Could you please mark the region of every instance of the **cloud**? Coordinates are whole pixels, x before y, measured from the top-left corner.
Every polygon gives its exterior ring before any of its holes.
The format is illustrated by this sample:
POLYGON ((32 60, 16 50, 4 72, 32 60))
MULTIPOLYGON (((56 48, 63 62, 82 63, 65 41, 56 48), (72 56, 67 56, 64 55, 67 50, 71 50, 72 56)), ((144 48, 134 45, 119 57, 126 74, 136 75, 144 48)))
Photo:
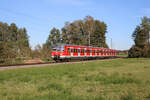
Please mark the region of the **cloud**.
POLYGON ((66 5, 81 6, 90 5, 92 2, 92 0, 46 0, 49 1, 51 3, 59 4, 66 5))

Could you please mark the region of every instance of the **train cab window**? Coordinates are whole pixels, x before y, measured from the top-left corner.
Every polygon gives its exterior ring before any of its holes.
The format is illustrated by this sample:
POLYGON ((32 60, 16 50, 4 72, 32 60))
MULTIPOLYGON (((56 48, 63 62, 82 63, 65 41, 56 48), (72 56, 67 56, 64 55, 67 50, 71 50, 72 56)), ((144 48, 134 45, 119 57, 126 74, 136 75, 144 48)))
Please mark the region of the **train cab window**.
POLYGON ((53 51, 57 51, 57 49, 55 48, 53 49, 51 50, 53 51))

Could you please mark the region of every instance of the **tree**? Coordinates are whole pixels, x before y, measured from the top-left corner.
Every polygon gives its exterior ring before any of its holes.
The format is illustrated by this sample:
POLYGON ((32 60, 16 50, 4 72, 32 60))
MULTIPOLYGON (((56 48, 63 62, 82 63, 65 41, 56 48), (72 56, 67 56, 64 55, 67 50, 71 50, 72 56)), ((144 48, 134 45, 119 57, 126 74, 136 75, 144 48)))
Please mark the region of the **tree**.
POLYGON ((90 16, 86 16, 84 20, 85 22, 85 24, 86 30, 85 30, 88 36, 88 46, 92 45, 91 44, 91 36, 93 35, 94 31, 94 18, 90 16))
POLYGON ((56 46, 60 41, 61 40, 60 36, 60 32, 59 29, 53 28, 50 32, 50 33, 46 42, 46 44, 50 47, 56 46))
POLYGON ((42 47, 38 44, 37 44, 34 49, 32 54, 33 58, 40 58, 41 56, 42 47))
POLYGON ((106 43, 106 39, 105 35, 107 31, 107 25, 103 22, 98 21, 100 20, 96 20, 95 23, 94 35, 93 33, 91 37, 91 42, 92 46, 101 47, 109 48, 108 47, 108 45, 106 43))
POLYGON ((20 56, 29 56, 28 51, 30 49, 29 44, 29 35, 28 37, 26 28, 23 28, 18 30, 18 34, 17 39, 18 39, 17 43, 18 47, 18 50, 20 54, 20 56))
POLYGON ((132 37, 135 43, 134 47, 133 45, 132 47, 129 51, 129 57, 150 57, 150 47, 149 49, 150 44, 149 39, 150 39, 149 35, 150 29, 150 18, 144 17, 143 17, 140 25, 137 26, 134 31, 132 35, 132 37))
POLYGON ((43 58, 48 60, 49 58, 50 60, 51 54, 51 49, 46 43, 42 45, 41 56, 43 58))
POLYGON ((18 28, 16 24, 15 23, 11 23, 9 26, 7 23, 0 22, 0 32, 1 52, 4 52, 0 54, 1 57, 0 58, 2 58, 6 60, 9 60, 14 59, 19 56, 24 56, 22 57, 30 56, 29 53, 30 49, 31 50, 29 46, 29 38, 27 34, 27 32, 25 28, 18 28))
POLYGON ((107 44, 106 43, 106 37, 105 37, 107 30, 107 25, 103 22, 98 21, 100 20, 94 20, 94 18, 90 16, 86 16, 83 20, 77 20, 71 23, 70 22, 66 22, 65 26, 62 29, 62 35, 63 43, 66 44, 71 44, 87 46, 92 45, 90 46, 95 46, 108 48, 107 44))

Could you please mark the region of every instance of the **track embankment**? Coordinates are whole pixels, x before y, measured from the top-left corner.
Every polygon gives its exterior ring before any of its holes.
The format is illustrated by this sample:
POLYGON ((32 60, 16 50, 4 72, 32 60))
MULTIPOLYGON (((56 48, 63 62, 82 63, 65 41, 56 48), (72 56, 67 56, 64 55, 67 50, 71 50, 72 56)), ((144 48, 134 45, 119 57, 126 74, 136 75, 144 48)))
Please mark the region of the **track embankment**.
POLYGON ((28 64, 24 64, 10 65, 0 65, 0 71, 11 69, 24 68, 37 67, 41 67, 52 66, 62 64, 70 64, 79 63, 83 63, 97 61, 103 61, 114 60, 126 58, 127 57, 116 57, 114 58, 109 58, 105 59, 107 58, 103 59, 91 60, 82 61, 78 61, 64 62, 58 62, 44 63, 40 63, 28 64))

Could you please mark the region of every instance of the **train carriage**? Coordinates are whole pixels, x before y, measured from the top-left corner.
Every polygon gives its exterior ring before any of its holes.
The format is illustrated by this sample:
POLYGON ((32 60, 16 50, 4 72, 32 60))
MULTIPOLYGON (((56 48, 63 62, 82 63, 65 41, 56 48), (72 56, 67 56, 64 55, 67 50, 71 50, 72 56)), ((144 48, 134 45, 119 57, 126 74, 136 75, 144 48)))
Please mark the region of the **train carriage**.
POLYGON ((74 59, 93 59, 97 58, 108 57, 117 56, 118 52, 117 54, 117 50, 103 48, 97 47, 86 46, 70 45, 62 45, 58 46, 52 49, 51 56, 55 61, 69 60, 74 59))

